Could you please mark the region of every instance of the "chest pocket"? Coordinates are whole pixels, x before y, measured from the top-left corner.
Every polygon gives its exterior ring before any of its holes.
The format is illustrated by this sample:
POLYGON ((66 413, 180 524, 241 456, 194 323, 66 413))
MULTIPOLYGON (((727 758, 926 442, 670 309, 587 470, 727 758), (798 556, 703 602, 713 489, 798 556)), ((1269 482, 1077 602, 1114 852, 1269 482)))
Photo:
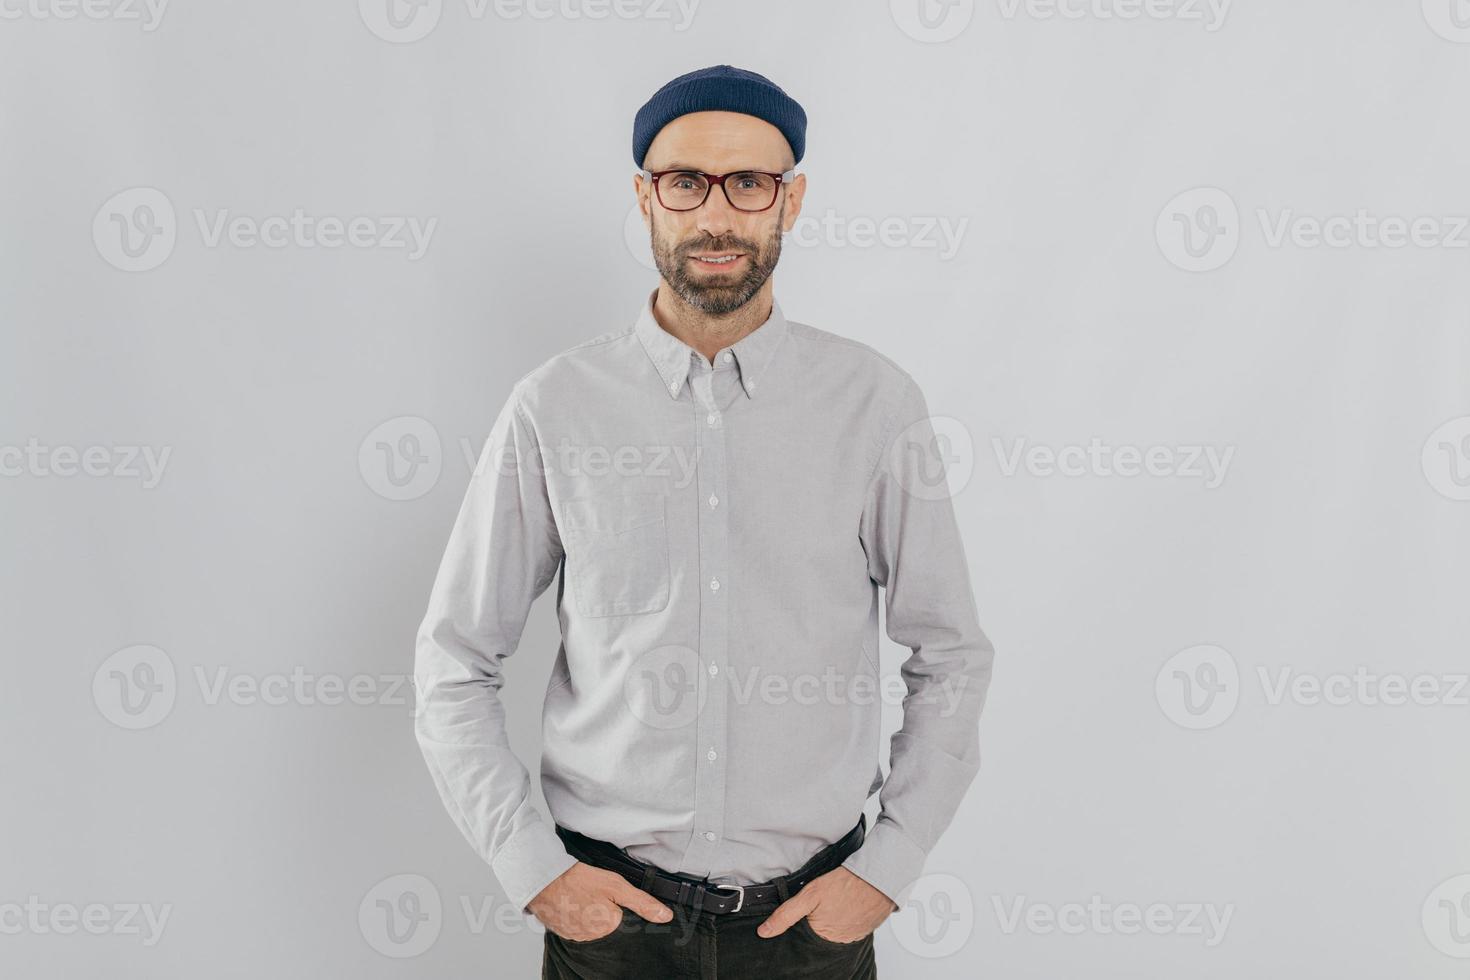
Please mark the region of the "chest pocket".
POLYGON ((564 507, 564 534, 568 568, 577 609, 583 616, 594 617, 643 614, 660 611, 668 605, 670 590, 670 566, 664 495, 660 493, 633 493, 568 499, 564 507))

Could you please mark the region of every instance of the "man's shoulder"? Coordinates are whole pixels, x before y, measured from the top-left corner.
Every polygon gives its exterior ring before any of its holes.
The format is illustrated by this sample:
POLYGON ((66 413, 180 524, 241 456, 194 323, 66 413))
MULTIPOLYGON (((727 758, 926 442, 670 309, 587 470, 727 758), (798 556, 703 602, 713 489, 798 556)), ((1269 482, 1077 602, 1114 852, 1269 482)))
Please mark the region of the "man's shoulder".
POLYGON ((851 379, 864 381, 878 391, 895 393, 917 385, 912 375, 892 358, 865 342, 802 322, 790 320, 789 325, 792 337, 804 347, 814 362, 824 364, 829 372, 835 370, 851 379))
POLYGON ((548 391, 565 391, 567 385, 583 383, 588 379, 589 373, 606 364, 609 360, 626 356, 633 345, 639 344, 633 326, 623 326, 591 337, 552 355, 521 376, 513 385, 514 395, 523 402, 531 400, 548 391))

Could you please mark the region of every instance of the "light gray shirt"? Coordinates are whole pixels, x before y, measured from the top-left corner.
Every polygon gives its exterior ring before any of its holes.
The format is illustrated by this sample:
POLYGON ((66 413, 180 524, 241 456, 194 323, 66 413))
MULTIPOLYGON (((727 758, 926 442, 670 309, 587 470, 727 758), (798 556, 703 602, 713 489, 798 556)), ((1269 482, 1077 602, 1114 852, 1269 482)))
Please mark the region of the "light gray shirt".
POLYGON ((936 438, 922 393, 908 372, 863 343, 785 318, 777 302, 765 323, 709 360, 659 326, 651 311, 656 291, 645 300, 633 326, 600 335, 549 359, 518 381, 492 427, 455 522, 416 641, 417 737, 448 811, 519 909, 575 862, 532 801, 528 771, 508 746, 502 701, 503 659, 516 651, 532 603, 555 581, 561 640, 543 705, 542 787, 553 820, 664 869, 726 883, 755 884, 792 871, 855 825, 868 797, 881 787, 879 815, 845 866, 901 905, 979 768, 978 721, 989 685, 993 651, 980 626, 944 470, 945 444, 936 438), (880 587, 890 639, 911 649, 898 677, 878 675, 880 587), (887 780, 879 766, 881 705, 902 702, 903 723, 891 741, 887 780))

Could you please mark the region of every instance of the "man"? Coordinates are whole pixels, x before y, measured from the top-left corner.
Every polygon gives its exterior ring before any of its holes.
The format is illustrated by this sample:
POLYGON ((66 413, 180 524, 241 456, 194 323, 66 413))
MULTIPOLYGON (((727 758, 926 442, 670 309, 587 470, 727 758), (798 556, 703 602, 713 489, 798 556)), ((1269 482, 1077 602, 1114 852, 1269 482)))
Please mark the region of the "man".
POLYGON ((938 446, 920 389, 906 372, 868 346, 784 317, 770 279, 804 196, 805 111, 764 76, 723 65, 674 78, 636 114, 634 188, 661 277, 632 324, 562 352, 519 379, 497 419, 460 510, 417 638, 418 740, 453 820, 494 870, 510 900, 546 925, 543 977, 875 977, 872 933, 904 900, 979 767, 977 730, 994 656, 978 620, 938 446), (556 577, 561 644, 544 701, 542 784, 554 827, 532 805, 528 772, 508 747, 500 695, 503 659, 516 650, 530 606, 556 577), (879 766, 878 591, 883 588, 888 636, 913 650, 901 669, 907 693, 886 781, 879 766), (869 830, 862 808, 880 786, 880 812, 869 830))

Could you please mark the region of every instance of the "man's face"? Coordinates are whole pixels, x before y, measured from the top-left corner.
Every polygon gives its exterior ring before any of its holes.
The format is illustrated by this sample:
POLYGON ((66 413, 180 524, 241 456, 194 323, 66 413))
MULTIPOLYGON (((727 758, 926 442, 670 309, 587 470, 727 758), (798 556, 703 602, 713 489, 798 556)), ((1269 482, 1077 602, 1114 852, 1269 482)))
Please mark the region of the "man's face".
MULTIPOLYGON (((650 224, 652 252, 660 275, 689 306, 716 317, 740 309, 760 291, 779 262, 782 233, 794 223, 805 179, 800 175, 795 182, 778 190, 776 203, 766 211, 746 212, 733 208, 719 187, 712 187, 704 205, 689 212, 664 209, 650 186, 643 205, 650 224), (708 259, 735 256, 722 264, 708 259)), ((714 173, 753 169, 779 173, 791 167, 790 148, 778 130, 762 120, 738 113, 702 112, 679 117, 660 132, 647 154, 646 165, 650 170, 685 168, 714 173)))
MULTIPOLYGON (((725 315, 742 307, 760 290, 777 265, 782 243, 781 220, 785 207, 783 202, 766 214, 765 228, 731 230, 719 233, 683 227, 684 222, 653 219, 651 240, 653 255, 660 274, 681 298, 692 307, 712 315, 725 315), (713 263, 699 256, 722 256, 730 254, 738 256, 723 265, 713 263)), ((679 219, 681 214, 664 211, 661 217, 679 219)), ((711 190, 711 198, 723 197, 717 188, 711 190)))

